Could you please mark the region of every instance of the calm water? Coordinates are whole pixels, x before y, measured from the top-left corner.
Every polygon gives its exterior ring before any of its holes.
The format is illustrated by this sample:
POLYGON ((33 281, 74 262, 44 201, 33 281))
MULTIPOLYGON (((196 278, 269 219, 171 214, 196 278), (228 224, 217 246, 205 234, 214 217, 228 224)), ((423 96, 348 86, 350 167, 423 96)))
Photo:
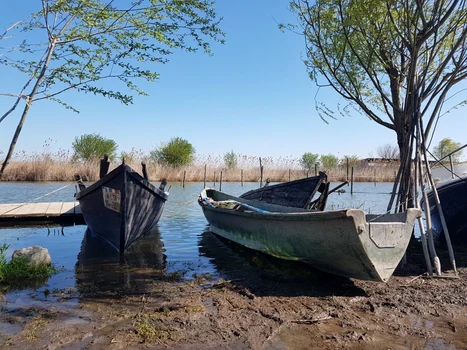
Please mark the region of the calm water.
MULTIPOLYGON (((248 268, 253 264, 258 264, 257 253, 248 250, 221 240, 206 231, 207 223, 197 202, 197 197, 204 184, 200 183, 187 183, 184 189, 180 183, 174 183, 156 230, 143 239, 135 243, 125 255, 126 266, 149 268, 167 274, 182 270, 188 279, 195 274, 210 274, 214 277, 232 278, 235 274, 235 270, 248 268)), ((63 269, 44 284, 30 290, 11 292, 6 295, 6 308, 16 308, 24 304, 52 302, 54 293, 49 294, 50 291, 78 287, 83 280, 99 279, 107 283, 121 283, 122 278, 121 267, 118 263, 118 258, 113 251, 109 251, 98 242, 94 242, 86 233, 86 226, 55 227, 17 228, 0 229, 0 245, 5 243, 10 246, 7 253, 8 258, 15 249, 36 245, 40 245, 48 249, 54 265, 63 269)), ((334 193, 328 198, 327 209, 335 209, 349 207, 358 208, 371 213, 381 213, 385 211, 392 188, 391 183, 355 183, 353 196, 348 185, 342 188, 347 192, 340 194, 334 193)), ((37 201, 74 201, 75 183, 56 183, 0 183, 0 203, 15 203, 37 201)), ((247 191, 258 187, 258 183, 222 183, 222 190, 233 195, 239 195, 247 191)), ((68 298, 62 305, 66 307, 78 302, 77 298, 68 298)), ((272 264, 269 259, 266 265, 272 264)), ((339 184, 333 183, 331 188, 339 184)), ((254 268, 262 268, 260 264, 254 268)))

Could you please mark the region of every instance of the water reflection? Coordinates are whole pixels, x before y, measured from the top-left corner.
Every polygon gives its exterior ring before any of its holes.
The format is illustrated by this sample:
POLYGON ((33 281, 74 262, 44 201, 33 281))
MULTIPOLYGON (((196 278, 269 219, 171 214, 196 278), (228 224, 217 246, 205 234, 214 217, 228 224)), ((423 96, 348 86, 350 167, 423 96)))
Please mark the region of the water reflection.
POLYGON ((210 263, 215 265, 217 272, 223 279, 232 281, 248 289, 256 295, 281 296, 296 296, 300 295, 317 296, 342 295, 365 295, 363 290, 355 286, 350 279, 324 273, 304 263, 291 261, 275 258, 266 254, 247 248, 211 233, 207 226, 200 236, 199 245, 199 254, 210 259, 210 263))
POLYGON ((87 296, 98 296, 134 292, 144 292, 155 279, 159 279, 163 276, 166 265, 166 257, 159 229, 156 227, 147 235, 134 242, 125 252, 123 257, 114 249, 100 239, 96 238, 89 230, 85 232, 75 268, 76 286, 81 294, 87 296))

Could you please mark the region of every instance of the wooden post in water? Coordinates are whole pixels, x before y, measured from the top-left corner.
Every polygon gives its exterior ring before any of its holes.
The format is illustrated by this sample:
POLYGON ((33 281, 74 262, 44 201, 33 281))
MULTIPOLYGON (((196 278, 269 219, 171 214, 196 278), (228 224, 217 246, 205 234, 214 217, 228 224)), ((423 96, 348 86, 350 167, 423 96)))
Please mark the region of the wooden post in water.
POLYGON ((346 158, 346 181, 350 180, 349 179, 349 160, 347 156, 346 158))
POLYGON ((204 172, 204 186, 203 184, 204 187, 202 188, 206 188, 206 165, 205 163, 204 172))
POLYGON ((289 167, 289 174, 288 179, 290 183, 291 180, 291 170, 289 167))
POLYGON ((353 190, 354 174, 354 169, 352 166, 351 171, 351 194, 353 194, 353 190))
POLYGON ((243 188, 243 169, 241 169, 241 185, 243 188))
POLYGON ((374 170, 374 185, 376 188, 376 167, 374 170))
POLYGON ((186 171, 185 169, 183 176, 183 180, 182 185, 184 189, 185 187, 185 181, 186 175, 186 171))
POLYGON ((319 164, 315 163, 315 176, 317 176, 317 165, 319 164))
POLYGON ((213 185, 215 188, 216 178, 216 173, 214 170, 214 174, 213 185))
POLYGON ((263 177, 263 168, 261 160, 261 157, 259 157, 260 167, 260 188, 262 187, 263 177))
POLYGON ((219 191, 222 191, 222 179, 223 173, 221 170, 220 175, 220 180, 219 187, 219 191))
POLYGON ((454 179, 454 175, 453 166, 452 156, 450 154, 449 157, 450 166, 451 174, 451 178, 454 179))

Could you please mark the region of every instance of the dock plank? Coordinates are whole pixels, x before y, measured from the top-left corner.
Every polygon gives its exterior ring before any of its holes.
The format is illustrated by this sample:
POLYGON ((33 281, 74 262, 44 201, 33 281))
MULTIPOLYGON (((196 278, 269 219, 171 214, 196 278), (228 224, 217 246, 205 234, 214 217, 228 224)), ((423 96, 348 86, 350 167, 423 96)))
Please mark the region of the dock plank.
POLYGON ((6 214, 12 210, 16 209, 17 208, 23 204, 19 203, 14 203, 12 204, 4 204, 0 205, 0 215, 5 214, 6 214))
POLYGON ((45 213, 47 215, 60 215, 62 206, 63 206, 63 202, 51 202, 45 213))
POLYGON ((46 202, 24 203, 18 203, 0 204, 0 227, 19 226, 25 225, 48 224, 85 224, 78 201, 74 201, 72 202, 46 202))
POLYGON ((66 214, 74 214, 75 212, 75 210, 74 209, 77 204, 74 202, 64 202, 62 207, 61 210, 61 215, 66 214))
POLYGON ((8 216, 21 216, 28 215, 35 205, 35 203, 25 203, 21 205, 20 205, 15 209, 8 212, 7 215, 8 216))

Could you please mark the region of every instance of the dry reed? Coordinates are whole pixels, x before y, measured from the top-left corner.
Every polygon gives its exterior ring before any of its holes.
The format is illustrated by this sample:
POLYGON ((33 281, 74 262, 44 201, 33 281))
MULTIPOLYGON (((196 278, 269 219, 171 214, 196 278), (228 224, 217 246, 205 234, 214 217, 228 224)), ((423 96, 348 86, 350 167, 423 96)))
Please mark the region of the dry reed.
MULTIPOLYGON (((260 182, 259 158, 241 155, 238 160, 237 168, 227 170, 221 156, 198 156, 195 162, 190 166, 175 168, 150 162, 146 155, 134 153, 126 159, 126 163, 136 170, 141 171, 141 161, 147 162, 147 169, 150 180, 155 182, 165 178, 171 182, 182 182, 185 175, 185 182, 203 182, 206 165, 206 182, 219 182, 221 174, 224 182, 260 182)), ((89 162, 73 162, 69 151, 62 150, 54 154, 44 151, 38 154, 27 155, 23 152, 16 156, 6 169, 2 181, 73 181, 75 174, 79 174, 84 180, 93 181, 98 180, 99 166, 99 161, 89 162)), ((262 159, 263 170, 263 181, 269 178, 271 182, 282 182, 315 175, 315 173, 326 169, 317 168, 307 171, 300 168, 298 159, 291 157, 266 157, 262 159)), ((388 164, 366 164, 362 161, 359 165, 354 168, 354 182, 393 182, 398 165, 394 163, 388 164)), ((346 164, 342 164, 338 167, 326 171, 329 181, 350 181, 351 169, 347 169, 346 164)), ((120 161, 111 164, 111 169, 117 166, 120 161)))

